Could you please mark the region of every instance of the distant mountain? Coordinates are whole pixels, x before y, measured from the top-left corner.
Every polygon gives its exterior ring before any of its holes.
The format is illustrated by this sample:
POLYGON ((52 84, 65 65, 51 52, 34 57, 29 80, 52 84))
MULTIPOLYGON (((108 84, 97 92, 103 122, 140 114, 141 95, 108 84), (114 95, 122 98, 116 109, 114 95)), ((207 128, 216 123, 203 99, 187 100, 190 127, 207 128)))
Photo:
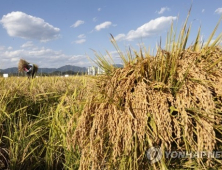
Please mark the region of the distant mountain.
POLYGON ((118 68, 122 68, 125 67, 121 64, 113 64, 113 66, 118 68))
MULTIPOLYGON (((66 72, 70 71, 75 72, 86 72, 87 70, 87 68, 86 67, 82 67, 69 65, 64 65, 66 66, 63 66, 59 68, 40 68, 38 69, 38 73, 45 73, 60 72, 66 72)), ((11 67, 13 68, 1 69, 0 68, 0 73, 18 73, 18 68, 16 67, 11 67)))
POLYGON ((38 73, 42 73, 40 72, 45 73, 51 73, 57 71, 57 69, 55 68, 39 68, 38 71, 38 73))
POLYGON ((17 73, 18 72, 18 68, 16 67, 11 67, 13 68, 1 69, 0 68, 0 72, 3 73, 17 73))
POLYGON ((86 72, 87 70, 87 68, 83 67, 74 66, 70 65, 66 65, 64 66, 63 66, 57 69, 57 71, 65 72, 69 71, 78 72, 86 72))
MULTIPOLYGON (((87 72, 87 68, 86 67, 82 67, 70 65, 66 65, 58 68, 39 68, 38 71, 39 75, 41 73, 48 73, 46 74, 53 73, 66 73, 70 72, 75 73, 83 73, 87 72)), ((0 74, 5 73, 6 73, 10 74, 15 73, 13 74, 18 73, 18 68, 16 67, 11 67, 13 68, 1 69, 0 70, 0 74)), ((118 68, 122 68, 124 66, 120 64, 114 64, 113 66, 118 68)))

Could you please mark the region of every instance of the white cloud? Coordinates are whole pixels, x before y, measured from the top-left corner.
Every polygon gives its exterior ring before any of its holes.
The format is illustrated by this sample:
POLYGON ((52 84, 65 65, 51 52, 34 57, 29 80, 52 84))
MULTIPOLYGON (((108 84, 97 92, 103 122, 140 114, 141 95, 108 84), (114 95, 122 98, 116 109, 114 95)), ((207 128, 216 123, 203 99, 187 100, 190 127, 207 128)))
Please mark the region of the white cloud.
MULTIPOLYGON (((108 54, 104 55, 105 58, 112 63, 113 62, 115 64, 123 64, 123 62, 118 52, 116 51, 108 51, 109 55, 108 54), (112 57, 112 61, 110 61, 110 54, 112 57)), ((123 55, 127 55, 125 53, 121 52, 123 55)))
POLYGON ((19 58, 11 58, 12 63, 13 62, 15 62, 19 61, 19 58))
POLYGON ((85 22, 81 20, 77 20, 71 27, 74 27, 75 28, 85 23, 85 22))
POLYGON ((105 28, 109 28, 109 26, 113 23, 109 21, 105 21, 107 22, 104 22, 98 25, 96 25, 95 30, 100 31, 100 30, 105 28))
POLYGON ((119 39, 117 40, 122 40, 124 39, 130 41, 131 41, 138 38, 143 38, 155 35, 160 33, 166 30, 170 25, 172 21, 177 19, 177 17, 170 16, 168 17, 160 17, 150 21, 147 23, 146 23, 135 30, 133 30, 129 31, 127 35, 123 34, 118 34, 115 38, 119 39))
POLYGON ((0 65, 1 69, 3 69, 13 67, 17 67, 19 59, 22 58, 28 61, 28 62, 37 64, 40 68, 48 67, 49 68, 57 68, 66 65, 86 66, 89 66, 88 60, 86 56, 82 55, 67 55, 65 54, 61 51, 57 51, 50 49, 42 47, 43 48, 36 48, 35 50, 31 49, 21 49, 12 51, 8 51, 6 48, 4 51, 0 51, 0 57, 1 55, 0 61, 0 65))
POLYGON ((5 50, 5 46, 0 46, 0 51, 5 50))
POLYGON ((28 41, 21 46, 22 48, 26 48, 33 47, 33 45, 32 41, 28 41))
POLYGON ((76 40, 75 43, 77 44, 81 44, 85 42, 87 40, 83 39, 78 39, 80 40, 76 40))
POLYGON ((101 8, 98 8, 98 11, 101 11, 101 8))
MULTIPOLYGON (((210 45, 214 43, 216 39, 212 39, 209 44, 210 45)), ((222 41, 218 41, 217 44, 218 45, 222 45, 222 41)), ((206 42, 205 41, 203 45, 206 45, 208 43, 206 42)))
POLYGON ((11 50, 14 48, 10 46, 6 49, 11 50))
POLYGON ((97 20, 97 18, 95 16, 93 19, 93 22, 96 22, 97 20))
POLYGON ((162 14, 166 11, 167 11, 171 10, 167 7, 163 7, 159 10, 161 11, 157 11, 158 14, 162 14))
POLYGON ((43 19, 35 17, 19 11, 15 12, 13 12, 6 14, 8 15, 3 15, 3 16, 0 22, 1 22, 3 26, 6 30, 9 35, 10 36, 14 37, 18 37, 26 39, 34 39, 39 40, 44 42, 47 41, 55 39, 57 39, 59 36, 60 29, 53 26, 43 20, 43 19))
POLYGON ((81 39, 86 38, 85 34, 81 34, 77 36, 79 37, 77 38, 79 38, 81 39))
POLYGON ((126 36, 125 34, 119 34, 113 38, 117 41, 120 41, 124 39, 126 36))
POLYGON ((219 8, 215 10, 215 13, 220 14, 222 14, 222 8, 219 8))
POLYGON ((81 55, 74 55, 72 56, 67 60, 72 61, 77 61, 77 62, 82 59, 86 57, 87 56, 81 55))
POLYGON ((202 13, 206 12, 205 11, 205 9, 202 9, 202 13))

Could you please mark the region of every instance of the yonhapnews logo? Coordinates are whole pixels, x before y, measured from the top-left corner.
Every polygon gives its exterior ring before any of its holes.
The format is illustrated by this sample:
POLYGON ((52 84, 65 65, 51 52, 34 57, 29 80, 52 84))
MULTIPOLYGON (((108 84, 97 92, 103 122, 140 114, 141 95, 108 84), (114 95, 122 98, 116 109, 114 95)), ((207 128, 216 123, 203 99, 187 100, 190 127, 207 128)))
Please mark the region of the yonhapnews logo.
POLYGON ((157 161, 161 160, 162 156, 162 153, 160 148, 154 147, 150 147, 152 148, 149 148, 146 154, 147 154, 147 158, 151 161, 151 163, 159 162, 157 161))
POLYGON ((214 158, 218 159, 222 158, 222 151, 196 151, 192 152, 182 151, 165 151, 163 154, 160 147, 150 147, 146 153, 147 157, 151 164, 155 163, 161 160, 161 159, 164 153, 164 157, 167 159, 174 159, 179 158, 177 159, 190 158, 214 158))

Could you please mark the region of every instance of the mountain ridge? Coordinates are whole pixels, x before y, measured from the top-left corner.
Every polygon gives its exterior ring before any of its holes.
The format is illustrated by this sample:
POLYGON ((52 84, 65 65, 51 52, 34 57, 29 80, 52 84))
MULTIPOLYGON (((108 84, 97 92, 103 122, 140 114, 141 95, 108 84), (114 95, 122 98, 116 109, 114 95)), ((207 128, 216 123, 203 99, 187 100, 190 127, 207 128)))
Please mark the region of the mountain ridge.
MULTIPOLYGON (((77 72, 86 72, 87 70, 87 68, 86 67, 82 67, 71 65, 67 65, 57 68, 40 68, 38 69, 38 73, 52 73, 57 71, 62 72, 66 72, 70 71, 77 72)), ((1 69, 0 68, 0 72, 3 73, 9 73, 7 74, 14 73, 18 73, 18 67, 9 67, 11 68, 1 69)))

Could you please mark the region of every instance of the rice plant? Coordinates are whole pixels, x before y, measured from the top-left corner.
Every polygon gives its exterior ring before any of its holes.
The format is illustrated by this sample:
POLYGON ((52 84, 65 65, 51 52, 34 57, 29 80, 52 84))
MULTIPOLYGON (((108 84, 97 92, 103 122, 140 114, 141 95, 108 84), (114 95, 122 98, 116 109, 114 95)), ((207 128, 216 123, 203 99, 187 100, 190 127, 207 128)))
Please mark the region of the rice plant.
POLYGON ((68 78, 60 77, 40 77, 35 79, 29 80, 26 78, 11 77, 6 79, 2 78, 0 80, 0 127, 0 169, 6 168, 18 170, 31 169, 78 169, 79 163, 79 151, 70 147, 72 142, 69 137, 75 129, 76 123, 79 116, 87 99, 87 94, 90 95, 91 87, 87 86, 90 81, 93 87, 93 81, 89 78, 76 76, 68 78))
POLYGON ((120 51, 112 35, 111 40, 124 63, 124 68, 113 69, 111 60, 108 60, 95 52, 97 57, 96 63, 101 67, 107 70, 107 74, 98 78, 97 85, 100 89, 98 93, 93 95, 90 100, 84 108, 73 136, 74 143, 73 147, 78 147, 81 153, 80 160, 80 169, 164 169, 171 168, 204 169, 213 168, 217 169, 221 168, 221 161, 217 158, 196 158, 172 159, 166 158, 164 154, 161 159, 155 163, 151 163, 147 158, 147 151, 152 147, 158 147, 164 153, 171 151, 184 151, 189 152, 202 151, 211 152, 221 150, 222 96, 222 50, 219 45, 222 37, 221 33, 211 45, 210 43, 220 22, 220 20, 203 47, 200 41, 201 28, 199 29, 194 44, 187 46, 191 25, 188 25, 190 10, 187 18, 178 36, 174 29, 173 22, 167 37, 165 49, 158 47, 156 55, 152 56, 144 46, 138 53, 135 50, 132 58, 130 50, 125 57, 120 51))

